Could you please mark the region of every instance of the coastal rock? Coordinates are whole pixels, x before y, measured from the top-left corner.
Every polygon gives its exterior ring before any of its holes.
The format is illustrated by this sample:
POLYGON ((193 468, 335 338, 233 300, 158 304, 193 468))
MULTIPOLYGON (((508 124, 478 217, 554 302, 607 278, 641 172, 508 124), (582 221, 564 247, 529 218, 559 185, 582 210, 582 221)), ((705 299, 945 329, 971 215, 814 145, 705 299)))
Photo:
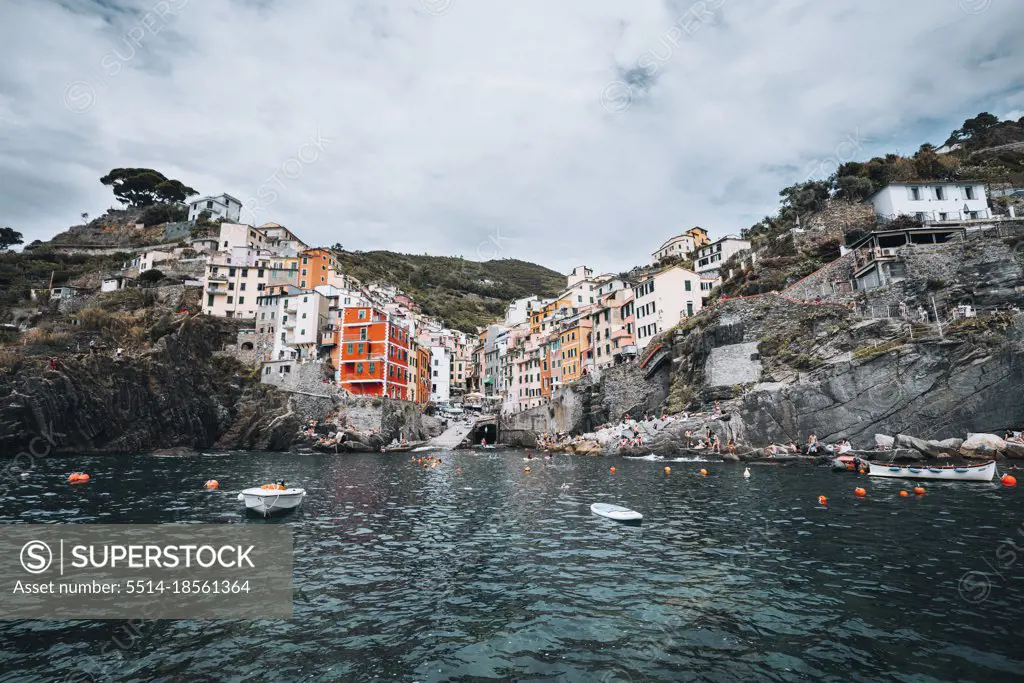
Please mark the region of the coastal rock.
POLYGON ((993 434, 981 433, 971 433, 961 446, 960 451, 961 455, 968 458, 976 458, 989 459, 997 457, 1002 452, 1006 450, 1006 442, 1001 438, 993 434))
POLYGON ((1024 443, 1012 442, 1005 442, 1005 447, 1003 452, 1006 457, 1012 459, 1024 459, 1024 443))
POLYGON ((193 448, 181 446, 183 447, 179 447, 167 448, 154 450, 150 455, 157 456, 162 456, 166 457, 169 456, 184 457, 196 455, 198 452, 193 448))
POLYGON ((928 454, 928 444, 926 440, 903 434, 898 434, 895 438, 895 447, 902 449, 911 449, 916 450, 924 454, 928 454))
POLYGON ((961 447, 965 439, 952 438, 939 441, 935 440, 930 440, 926 442, 929 450, 925 452, 933 457, 946 457, 959 455, 961 447))
POLYGON ((875 434, 874 437, 876 448, 883 450, 889 450, 895 447, 895 438, 893 437, 882 434, 875 434))

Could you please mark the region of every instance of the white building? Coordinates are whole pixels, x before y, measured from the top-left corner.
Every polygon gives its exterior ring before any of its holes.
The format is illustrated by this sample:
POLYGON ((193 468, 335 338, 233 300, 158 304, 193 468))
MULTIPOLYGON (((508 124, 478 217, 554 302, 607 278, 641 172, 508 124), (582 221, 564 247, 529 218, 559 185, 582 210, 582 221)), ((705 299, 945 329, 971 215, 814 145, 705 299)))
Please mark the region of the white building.
POLYGON ((652 337, 677 325, 683 318, 693 316, 702 309, 702 302, 700 286, 701 278, 698 274, 678 266, 673 266, 656 273, 634 285, 634 306, 636 346, 640 352, 647 346, 652 337))
POLYGON ((156 264, 164 261, 171 260, 176 258, 173 253, 156 250, 151 250, 141 254, 138 258, 138 270, 141 273, 154 268, 156 264))
POLYGON ((267 283, 267 261, 260 260, 254 265, 238 265, 228 262, 229 256, 218 254, 210 259, 207 264, 203 279, 203 314, 221 317, 255 319, 257 311, 257 298, 261 296, 267 283))
POLYGON ((668 239, 656 250, 652 254, 652 263, 656 264, 667 258, 684 258, 695 250, 695 239, 689 234, 681 234, 668 239))
POLYGON ((116 291, 133 286, 135 281, 131 278, 126 276, 118 275, 102 279, 100 291, 103 292, 111 292, 116 291))
POLYGON ((596 291, 599 298, 630 287, 629 283, 615 276, 602 276, 601 282, 598 286, 596 291))
POLYGON ((451 377, 452 349, 442 346, 430 346, 430 400, 434 402, 448 402, 451 397, 451 377))
POLYGON ((188 202, 189 209, 188 220, 196 221, 201 213, 208 211, 211 215, 211 221, 221 218, 234 222, 239 221, 242 204, 239 200, 227 194, 222 194, 217 196, 205 197, 188 202))
POLYGON ((728 235, 699 249, 694 256, 694 270, 700 274, 711 273, 718 270, 724 262, 737 253, 751 248, 750 242, 733 235, 728 235))
POLYGON ((220 225, 218 251, 228 252, 235 248, 241 248, 258 249, 266 247, 267 237, 259 230, 248 225, 231 223, 224 223, 220 225))
POLYGON ((302 359, 317 358, 322 334, 329 321, 329 299, 316 291, 305 290, 278 298, 277 325, 271 357, 276 360, 290 357, 302 359))
POLYGON ((916 183, 892 183, 868 198, 878 216, 885 218, 894 218, 901 215, 915 216, 924 222, 958 222, 993 218, 988 203, 985 186, 982 182, 974 181, 947 182, 943 181, 925 182, 916 183))
POLYGON ((267 242, 267 247, 276 253, 294 256, 303 251, 309 249, 309 245, 305 243, 286 227, 276 223, 266 223, 258 227, 259 231, 265 235, 267 242))
POLYGON ((593 280, 593 270, 585 266, 577 266, 567 278, 567 288, 571 289, 578 283, 585 280, 593 280))
POLYGON ((520 299, 513 301, 509 304, 504 317, 504 325, 511 326, 528 321, 531 312, 539 301, 538 296, 532 296, 520 299))

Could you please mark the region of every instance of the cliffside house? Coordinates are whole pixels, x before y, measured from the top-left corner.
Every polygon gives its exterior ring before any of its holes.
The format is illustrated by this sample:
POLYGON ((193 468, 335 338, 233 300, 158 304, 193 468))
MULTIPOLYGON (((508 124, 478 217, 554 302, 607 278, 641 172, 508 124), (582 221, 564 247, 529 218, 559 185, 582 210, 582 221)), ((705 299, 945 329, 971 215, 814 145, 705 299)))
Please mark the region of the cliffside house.
POLYGON ((882 229, 874 231, 860 238, 842 250, 844 254, 854 251, 854 264, 853 269, 854 287, 859 290, 869 289, 893 282, 903 280, 906 276, 906 268, 899 254, 900 248, 910 245, 935 245, 958 239, 964 239, 966 232, 965 227, 958 225, 930 225, 888 230, 882 229))
POLYGON ((672 266, 655 273, 637 283, 634 287, 635 340, 638 351, 642 352, 654 336, 677 325, 683 318, 695 315, 702 307, 702 299, 700 287, 701 277, 696 273, 678 266, 672 266))
POLYGON ((686 258, 697 249, 711 243, 707 231, 699 227, 694 227, 679 235, 669 238, 656 250, 652 254, 652 264, 656 265, 668 258, 686 258))
POLYGON ((100 292, 112 292, 135 286, 135 280, 130 277, 122 275, 114 275, 103 279, 101 282, 100 292))
POLYGON ((224 193, 220 195, 204 197, 188 202, 189 211, 188 216, 189 221, 195 222, 201 213, 208 211, 211 216, 211 221, 223 218, 234 223, 239 222, 242 202, 228 194, 224 193))
POLYGON ((725 261, 737 253, 751 249, 750 242, 734 235, 728 235, 724 237, 698 249, 694 257, 694 272, 703 275, 717 272, 725 261))
POLYGON ((880 220, 891 220, 899 216, 913 216, 925 223, 939 223, 960 224, 968 221, 991 220, 993 216, 989 207, 984 181, 973 180, 955 181, 928 181, 891 183, 868 198, 880 220))

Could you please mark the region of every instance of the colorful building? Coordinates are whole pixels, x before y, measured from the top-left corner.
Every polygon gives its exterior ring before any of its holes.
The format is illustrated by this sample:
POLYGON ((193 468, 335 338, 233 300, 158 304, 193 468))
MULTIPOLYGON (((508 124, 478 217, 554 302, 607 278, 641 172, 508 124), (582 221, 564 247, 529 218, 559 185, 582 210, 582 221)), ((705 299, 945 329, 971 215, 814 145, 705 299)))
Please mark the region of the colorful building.
POLYGON ((384 396, 397 399, 409 400, 409 359, 411 342, 408 331, 392 322, 386 312, 373 307, 352 307, 342 309, 341 325, 335 328, 335 344, 332 354, 338 384, 354 395, 363 396, 384 396))
POLYGON ((303 289, 311 289, 317 286, 329 284, 329 272, 339 270, 339 265, 334 255, 330 250, 323 248, 315 248, 304 251, 300 254, 299 277, 298 286, 303 289))

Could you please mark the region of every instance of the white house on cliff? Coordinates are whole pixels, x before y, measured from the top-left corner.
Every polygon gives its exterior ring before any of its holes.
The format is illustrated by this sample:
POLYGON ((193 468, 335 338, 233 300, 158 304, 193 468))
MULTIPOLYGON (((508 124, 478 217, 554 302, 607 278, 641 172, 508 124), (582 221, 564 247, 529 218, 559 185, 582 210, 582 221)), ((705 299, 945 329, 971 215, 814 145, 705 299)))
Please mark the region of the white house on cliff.
POLYGON ((923 182, 892 183, 868 198, 878 216, 891 219, 901 215, 915 216, 925 222, 958 222, 991 219, 992 215, 988 204, 985 186, 981 181, 921 181, 923 182))

